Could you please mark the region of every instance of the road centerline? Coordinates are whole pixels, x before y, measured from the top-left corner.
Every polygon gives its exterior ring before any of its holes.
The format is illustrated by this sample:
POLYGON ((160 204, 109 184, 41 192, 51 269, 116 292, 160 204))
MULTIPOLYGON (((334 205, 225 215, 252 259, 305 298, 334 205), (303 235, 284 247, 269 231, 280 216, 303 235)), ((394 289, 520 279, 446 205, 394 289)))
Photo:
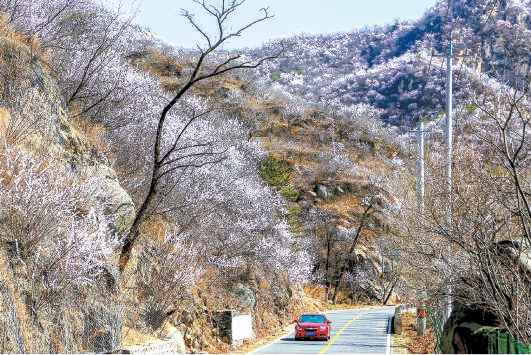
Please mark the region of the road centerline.
POLYGON ((320 354, 324 354, 333 344, 339 337, 344 330, 346 329, 353 323, 362 316, 368 313, 361 313, 355 317, 342 327, 323 349, 318 353, 320 354))

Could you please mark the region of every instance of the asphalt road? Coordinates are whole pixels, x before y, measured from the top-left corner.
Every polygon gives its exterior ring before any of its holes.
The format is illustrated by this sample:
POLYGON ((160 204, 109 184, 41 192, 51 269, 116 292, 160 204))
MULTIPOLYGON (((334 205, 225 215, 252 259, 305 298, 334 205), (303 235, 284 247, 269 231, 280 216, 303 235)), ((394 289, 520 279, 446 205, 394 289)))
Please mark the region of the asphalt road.
POLYGON ((388 335, 389 320, 394 313, 394 307, 383 307, 370 309, 327 312, 328 318, 332 320, 332 329, 331 340, 327 342, 315 340, 307 341, 294 341, 294 331, 286 335, 279 340, 265 347, 253 352, 253 354, 351 354, 356 353, 371 354, 390 354, 390 335, 388 335))

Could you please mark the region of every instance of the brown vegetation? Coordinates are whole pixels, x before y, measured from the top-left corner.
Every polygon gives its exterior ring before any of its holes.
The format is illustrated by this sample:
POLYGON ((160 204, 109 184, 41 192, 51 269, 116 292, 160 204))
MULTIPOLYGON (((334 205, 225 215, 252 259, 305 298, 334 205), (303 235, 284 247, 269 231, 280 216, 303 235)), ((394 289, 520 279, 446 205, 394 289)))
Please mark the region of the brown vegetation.
POLYGON ((414 313, 403 313, 402 316, 402 322, 403 326, 402 331, 402 337, 408 350, 412 354, 426 354, 435 353, 435 333, 428 323, 426 331, 426 336, 417 336, 417 315, 414 313))

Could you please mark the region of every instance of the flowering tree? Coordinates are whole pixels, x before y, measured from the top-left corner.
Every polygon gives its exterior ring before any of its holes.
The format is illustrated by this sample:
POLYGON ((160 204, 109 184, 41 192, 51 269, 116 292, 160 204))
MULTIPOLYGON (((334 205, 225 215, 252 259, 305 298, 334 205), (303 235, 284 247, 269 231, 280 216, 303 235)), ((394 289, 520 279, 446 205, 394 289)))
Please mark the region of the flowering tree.
MULTIPOLYGON (((124 68, 125 61, 123 54, 132 48, 134 33, 131 29, 132 16, 126 10, 114 11, 93 0, 60 0, 38 1, 16 0, 0 4, 0 12, 6 13, 12 26, 30 38, 34 38, 35 46, 34 56, 44 58, 52 71, 56 74, 67 103, 75 114, 83 116, 90 114, 94 122, 101 122, 105 116, 109 114, 109 107, 126 104, 127 100, 135 91, 135 86, 127 85, 125 78, 129 71, 124 68)), ((115 127, 121 120, 116 120, 115 127)))
POLYGON ((54 343, 53 351, 74 351, 82 348, 79 336, 79 320, 88 321, 79 313, 84 298, 99 294, 111 295, 117 283, 112 273, 113 266, 110 261, 115 249, 119 244, 119 238, 110 230, 111 220, 105 213, 105 198, 99 195, 91 179, 82 180, 78 173, 64 166, 53 156, 37 156, 9 146, 4 146, 0 151, 0 226, 1 242, 5 249, 3 264, 11 266, 0 271, 0 291, 6 298, 10 289, 15 287, 24 294, 26 310, 11 308, 10 312, 27 322, 23 332, 15 329, 23 327, 17 322, 12 322, 4 328, 7 334, 13 332, 26 341, 18 340, 18 352, 47 352, 54 343), (84 294, 83 298, 78 297, 80 293, 84 294), (91 291, 83 291, 86 287, 91 291))
POLYGON ((157 125, 153 153, 153 166, 150 185, 146 196, 139 209, 131 229, 126 237, 121 253, 119 266, 122 271, 128 263, 135 241, 139 238, 140 227, 148 216, 152 213, 153 203, 159 195, 162 186, 166 177, 186 169, 195 168, 216 162, 221 159, 223 151, 214 151, 208 140, 201 140, 188 144, 184 139, 195 122, 199 119, 208 115, 212 109, 204 109, 201 105, 185 100, 185 95, 189 93, 194 86, 201 82, 218 77, 224 74, 235 70, 256 68, 266 61, 277 57, 281 54, 282 49, 273 55, 254 60, 241 55, 229 55, 215 63, 207 62, 219 48, 233 37, 239 36, 252 26, 271 18, 267 9, 262 9, 263 13, 261 17, 235 30, 229 30, 229 19, 246 0, 232 0, 216 6, 205 1, 193 0, 207 15, 211 16, 217 25, 216 33, 210 34, 198 24, 191 12, 183 9, 183 15, 200 34, 206 44, 198 46, 198 56, 192 69, 182 86, 171 100, 162 109, 157 125), (173 131, 168 141, 168 127, 174 118, 171 114, 175 107, 184 108, 188 101, 189 114, 177 132, 173 131))

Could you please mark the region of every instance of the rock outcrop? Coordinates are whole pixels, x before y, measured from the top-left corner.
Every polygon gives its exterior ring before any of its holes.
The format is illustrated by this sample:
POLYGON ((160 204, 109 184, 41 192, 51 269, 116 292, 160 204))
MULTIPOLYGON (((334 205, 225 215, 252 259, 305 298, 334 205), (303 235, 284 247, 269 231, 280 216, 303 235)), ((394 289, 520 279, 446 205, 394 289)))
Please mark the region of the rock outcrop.
POLYGON ((45 151, 60 157, 61 161, 79 174, 81 178, 89 178, 104 196, 109 215, 113 215, 117 231, 123 233, 131 226, 134 217, 135 209, 132 199, 120 185, 116 174, 103 154, 97 151, 94 145, 75 125, 56 81, 35 56, 29 47, 16 41, 0 37, 0 96, 3 100, 0 104, 0 133, 8 144, 23 146, 26 150, 45 151))
MULTIPOLYGON (((134 218, 135 206, 130 196, 120 185, 116 174, 106 158, 76 125, 55 79, 31 48, 13 39, 0 37, 0 153, 13 148, 26 152, 38 160, 41 156, 52 157, 53 166, 61 165, 82 181, 90 181, 96 194, 87 203, 100 207, 104 204, 104 210, 112 230, 122 234, 128 230, 134 218)), ((58 352, 111 352, 121 347, 122 337, 122 310, 119 286, 119 274, 112 260, 107 260, 107 266, 98 268, 99 278, 95 284, 89 284, 85 287, 71 287, 68 294, 73 298, 69 299, 47 293, 62 292, 59 286, 50 287, 46 285, 47 275, 28 275, 31 265, 38 263, 38 252, 42 253, 41 259, 54 254, 55 250, 37 251, 24 260, 5 252, 9 242, 0 236, 0 265, 0 327, 6 329, 0 352, 35 352, 39 353, 58 352), (49 300, 48 304, 37 312, 37 303, 45 299, 49 300), (41 284, 38 289, 34 286, 36 277, 41 284)), ((48 250, 55 247, 53 243, 43 243, 48 250)), ((51 230, 57 230, 62 226, 51 226, 51 230)), ((5 223, 5 217, 2 213, 1 223, 5 223)))

